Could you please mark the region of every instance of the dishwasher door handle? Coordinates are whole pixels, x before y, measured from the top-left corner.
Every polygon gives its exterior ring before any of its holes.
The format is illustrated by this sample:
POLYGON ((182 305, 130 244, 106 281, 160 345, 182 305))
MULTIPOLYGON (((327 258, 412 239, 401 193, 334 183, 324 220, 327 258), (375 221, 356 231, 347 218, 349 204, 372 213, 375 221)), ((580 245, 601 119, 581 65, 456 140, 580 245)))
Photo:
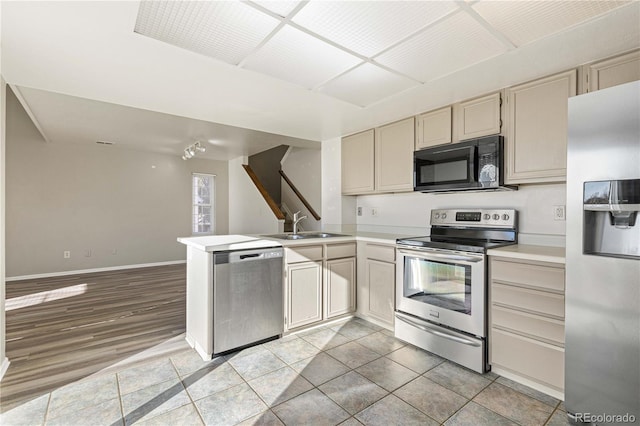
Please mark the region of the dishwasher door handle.
POLYGON ((242 260, 249 258, 262 258, 264 257, 264 253, 256 253, 252 254, 247 254, 241 255, 240 254, 239 259, 242 260))

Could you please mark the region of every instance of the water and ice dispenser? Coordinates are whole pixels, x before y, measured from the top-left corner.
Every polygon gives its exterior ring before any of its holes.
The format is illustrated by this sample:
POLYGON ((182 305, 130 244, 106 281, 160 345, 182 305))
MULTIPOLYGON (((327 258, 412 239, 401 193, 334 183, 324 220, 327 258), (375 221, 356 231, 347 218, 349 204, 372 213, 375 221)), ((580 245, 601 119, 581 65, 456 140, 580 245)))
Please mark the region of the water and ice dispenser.
POLYGON ((584 182, 584 191, 583 206, 584 210, 583 249, 583 254, 625 258, 640 259, 640 219, 638 218, 640 210, 640 179, 632 179, 628 180, 617 180, 584 182))

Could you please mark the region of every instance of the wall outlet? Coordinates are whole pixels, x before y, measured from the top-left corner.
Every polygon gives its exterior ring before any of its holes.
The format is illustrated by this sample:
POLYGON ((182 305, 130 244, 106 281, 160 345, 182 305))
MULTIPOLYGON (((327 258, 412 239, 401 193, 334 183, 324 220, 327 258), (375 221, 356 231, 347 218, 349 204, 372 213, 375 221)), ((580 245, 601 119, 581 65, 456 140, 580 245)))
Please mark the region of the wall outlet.
POLYGON ((69 251, 65 251, 63 252, 63 256, 65 259, 69 259, 71 256, 71 252, 69 251))
POLYGON ((556 205, 558 206, 553 206, 553 210, 554 220, 559 221, 563 221, 566 219, 565 214, 565 206, 563 205, 556 205))
POLYGON ((91 249, 85 249, 84 254, 85 257, 91 257, 92 253, 91 254, 91 249))
POLYGON ((374 217, 378 216, 378 209, 376 208, 372 208, 371 211, 371 215, 374 217))
POLYGON ((361 216, 363 215, 363 211, 362 207, 357 207, 357 216, 361 216))
POLYGON ((117 255, 117 248, 116 250, 115 248, 111 250, 111 254, 113 255, 117 255))

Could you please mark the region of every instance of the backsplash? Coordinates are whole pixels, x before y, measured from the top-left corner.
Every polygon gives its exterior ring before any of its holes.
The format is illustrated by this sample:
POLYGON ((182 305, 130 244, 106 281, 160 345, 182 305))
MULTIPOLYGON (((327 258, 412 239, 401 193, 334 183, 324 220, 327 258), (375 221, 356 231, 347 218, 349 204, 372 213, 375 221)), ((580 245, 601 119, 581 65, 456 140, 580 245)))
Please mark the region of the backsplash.
POLYGON ((410 230, 415 229, 426 230, 429 226, 429 214, 431 209, 440 208, 512 208, 519 211, 519 230, 521 234, 564 237, 566 221, 562 220, 554 220, 554 206, 564 206, 566 202, 566 184, 550 184, 548 185, 538 185, 520 186, 518 191, 461 192, 444 194, 422 193, 404 193, 358 196, 356 205, 362 208, 362 216, 355 217, 358 230, 372 231, 393 228, 410 230))

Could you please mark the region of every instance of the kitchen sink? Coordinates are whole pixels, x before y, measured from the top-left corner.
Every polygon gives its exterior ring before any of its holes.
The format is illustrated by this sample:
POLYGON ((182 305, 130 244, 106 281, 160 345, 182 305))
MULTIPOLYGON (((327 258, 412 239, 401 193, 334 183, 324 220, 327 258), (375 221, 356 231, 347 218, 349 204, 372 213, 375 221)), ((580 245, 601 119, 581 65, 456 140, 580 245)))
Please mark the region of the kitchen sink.
POLYGON ((314 238, 322 238, 345 237, 349 235, 328 233, 321 232, 301 233, 295 234, 289 233, 283 234, 263 235, 266 237, 287 240, 309 239, 314 238))

